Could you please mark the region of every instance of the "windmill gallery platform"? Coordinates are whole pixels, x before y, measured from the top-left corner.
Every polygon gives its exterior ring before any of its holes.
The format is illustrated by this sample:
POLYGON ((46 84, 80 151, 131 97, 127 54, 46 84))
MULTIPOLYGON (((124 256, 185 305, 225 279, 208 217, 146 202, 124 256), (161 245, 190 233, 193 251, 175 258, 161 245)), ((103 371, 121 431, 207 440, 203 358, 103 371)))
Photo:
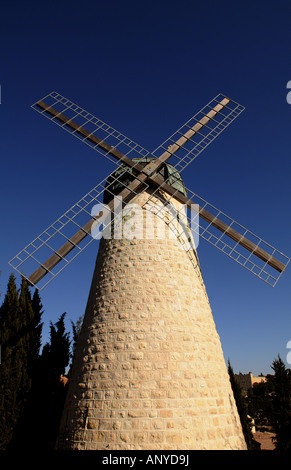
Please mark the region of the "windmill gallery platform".
MULTIPOLYGON (((201 274, 196 252, 192 250, 192 258, 182 246, 179 237, 173 239, 168 230, 168 237, 149 239, 138 238, 101 240, 84 320, 79 340, 60 432, 59 446, 77 449, 245 449, 245 443, 221 347, 201 274)), ((144 192, 134 199, 146 213, 148 200, 153 208, 153 197, 148 192, 144 192)), ((136 235, 145 227, 145 217, 137 217, 134 222, 136 235)), ((165 223, 160 214, 155 216, 156 227, 162 228, 165 223)), ((175 202, 177 209, 182 204, 175 202)))

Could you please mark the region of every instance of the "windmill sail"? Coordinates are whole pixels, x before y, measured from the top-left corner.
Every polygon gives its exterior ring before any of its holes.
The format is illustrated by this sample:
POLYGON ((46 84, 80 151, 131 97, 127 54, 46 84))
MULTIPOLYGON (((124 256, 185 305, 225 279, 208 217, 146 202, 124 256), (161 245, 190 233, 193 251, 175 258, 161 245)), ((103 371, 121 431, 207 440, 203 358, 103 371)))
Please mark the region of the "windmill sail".
POLYGON ((150 152, 84 109, 56 92, 52 92, 34 104, 32 108, 85 143, 99 153, 115 163, 117 159, 129 163, 125 156, 131 159, 136 157, 149 158, 153 156, 157 158, 167 159, 174 156, 173 166, 180 172, 185 168, 239 116, 245 108, 239 104, 223 95, 219 94, 190 119, 150 154, 150 152))
MULTIPOLYGON (((194 232, 264 281, 274 287, 291 260, 285 255, 190 190, 186 188, 187 196, 181 192, 181 188, 176 189, 160 176, 156 176, 149 180, 154 183, 157 188, 148 199, 146 209, 157 211, 156 202, 150 203, 157 198, 163 203, 169 205, 174 198, 184 204, 188 214, 188 224, 194 232), (165 192, 169 196, 165 199, 163 195, 165 192), (197 223, 197 213, 199 217, 199 223, 197 223)), ((113 173, 96 186, 10 261, 10 265, 19 272, 30 270, 33 274, 28 277, 29 281, 35 286, 44 276, 48 275, 47 282, 41 286, 41 290, 90 244, 96 237, 92 236, 91 229, 95 220, 99 221, 105 231, 113 219, 104 220, 104 216, 100 219, 99 213, 92 217, 92 207, 96 205, 103 208, 104 194, 105 190, 111 199, 107 206, 110 211, 117 210, 114 193, 111 189, 113 182, 123 185, 122 176, 125 171, 119 171, 116 178, 113 173), (106 184, 110 179, 111 185, 106 184), (36 271, 31 270, 33 265, 36 271)), ((150 186, 141 181, 144 191, 150 186)), ((133 197, 137 195, 137 191, 131 190, 130 195, 133 197)), ((175 212, 173 218, 169 220, 169 227, 174 222, 175 212)), ((164 216, 162 204, 160 215, 164 216)))
POLYGON ((145 158, 150 155, 149 151, 139 145, 120 132, 74 103, 56 92, 52 92, 31 106, 36 111, 74 136, 100 154, 116 164, 124 157, 129 157, 124 159, 127 163, 129 159, 136 157, 145 158))
MULTIPOLYGON (((111 191, 107 184, 108 180, 114 181, 123 187, 123 179, 124 169, 115 176, 111 174, 92 189, 29 244, 8 262, 14 269, 26 277, 31 284, 41 290, 79 255, 96 238, 96 227, 94 236, 92 233, 92 226, 95 222, 100 225, 100 232, 106 230, 111 223, 111 217, 107 219, 109 211, 121 212, 118 207, 122 200, 113 199, 115 195, 111 191), (111 201, 104 206, 104 194, 105 190, 111 201), (38 283, 45 277, 45 281, 38 283)), ((127 198, 133 197, 137 194, 133 185, 124 187, 120 194, 126 193, 127 198)), ((135 176, 135 180, 142 185, 144 190, 148 188, 147 184, 135 176)))
MULTIPOLYGON (((187 207, 187 226, 191 228, 192 233, 202 238, 217 248, 222 252, 268 284, 274 287, 285 270, 290 260, 287 256, 243 226, 214 206, 187 188, 185 188, 187 192, 187 197, 173 191, 171 196, 167 198, 167 204, 171 204, 174 198, 184 202, 187 207)), ((160 191, 157 187, 147 202, 147 210, 154 210, 157 214, 155 199, 160 197, 160 201, 164 201, 164 197, 160 195, 160 191)), ((176 213, 169 221, 169 226, 175 222, 176 213)), ((161 209, 161 217, 163 217, 163 213, 161 209)))
POLYGON ((184 169, 211 143, 241 114, 245 108, 239 104, 223 95, 219 94, 159 146, 154 151, 151 155, 158 157, 165 152, 171 154, 173 158, 170 163, 180 172, 184 169))
MULTIPOLYGON (((109 211, 116 209, 113 197, 115 193, 109 189, 115 185, 120 189, 119 196, 127 200, 151 187, 155 188, 152 197, 160 197, 161 191, 169 194, 168 203, 173 197, 188 207, 196 206, 201 220, 199 224, 199 235, 255 274, 270 285, 275 285, 279 277, 289 262, 287 257, 198 196, 190 190, 182 195, 180 186, 181 181, 180 172, 186 168, 244 109, 241 105, 220 94, 188 121, 150 155, 150 152, 58 93, 53 92, 32 106, 36 110, 75 136, 119 166, 118 170, 112 173, 87 194, 8 263, 20 273, 27 272, 25 267, 33 261, 38 267, 28 278, 31 284, 35 285, 48 274, 50 278, 42 288, 53 278, 93 241, 91 230, 95 221, 104 222, 101 216, 102 212, 92 215, 92 204, 103 204, 105 189, 109 195, 109 211), (253 257, 262 261, 262 266, 253 261, 253 257), (131 177, 125 185, 124 173, 131 177), (270 268, 277 271, 276 276, 269 272, 270 268), (171 157, 171 165, 164 165, 171 157), (43 251, 50 256, 45 257, 43 251)), ((190 211, 188 222, 192 226, 192 220, 197 216, 190 211)), ((146 208, 151 207, 150 198, 146 208)))

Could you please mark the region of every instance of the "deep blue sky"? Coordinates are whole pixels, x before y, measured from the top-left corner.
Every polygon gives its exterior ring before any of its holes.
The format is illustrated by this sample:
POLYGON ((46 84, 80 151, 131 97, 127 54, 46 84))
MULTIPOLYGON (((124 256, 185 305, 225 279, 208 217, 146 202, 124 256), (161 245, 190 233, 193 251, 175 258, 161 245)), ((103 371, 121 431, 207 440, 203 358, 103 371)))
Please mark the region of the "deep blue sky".
MULTIPOLYGON (((290 231, 291 173, 291 105, 286 102, 287 83, 291 78, 291 5, 289 1, 145 1, 108 1, 87 2, 15 2, 1 6, 1 35, 0 74, 1 164, 1 290, 5 292, 10 270, 8 262, 12 257, 109 173, 113 168, 112 164, 33 111, 30 105, 51 91, 56 90, 150 150, 155 148, 218 93, 223 93, 246 107, 245 111, 229 128, 192 163, 183 177, 188 187, 287 255, 291 255, 290 231)), ((226 360, 230 359, 235 372, 269 373, 271 364, 278 354, 286 361, 287 343, 291 338, 291 266, 273 289, 202 240, 198 250, 203 273, 226 360)), ((96 254, 96 247, 93 242, 87 252, 80 256, 41 293, 44 310, 44 342, 47 338, 50 320, 54 322, 66 310, 68 327, 84 312, 96 254)))

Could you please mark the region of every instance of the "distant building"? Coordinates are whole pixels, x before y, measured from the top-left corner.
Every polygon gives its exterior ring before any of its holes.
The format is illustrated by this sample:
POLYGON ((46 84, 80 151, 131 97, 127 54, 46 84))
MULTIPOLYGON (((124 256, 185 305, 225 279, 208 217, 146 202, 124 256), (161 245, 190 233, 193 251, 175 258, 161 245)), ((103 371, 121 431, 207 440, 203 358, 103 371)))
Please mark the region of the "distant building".
POLYGON ((254 376, 250 371, 248 374, 244 374, 240 373, 239 374, 235 374, 235 378, 243 390, 246 391, 251 388, 252 388, 254 384, 264 382, 266 382, 266 377, 262 376, 254 376))

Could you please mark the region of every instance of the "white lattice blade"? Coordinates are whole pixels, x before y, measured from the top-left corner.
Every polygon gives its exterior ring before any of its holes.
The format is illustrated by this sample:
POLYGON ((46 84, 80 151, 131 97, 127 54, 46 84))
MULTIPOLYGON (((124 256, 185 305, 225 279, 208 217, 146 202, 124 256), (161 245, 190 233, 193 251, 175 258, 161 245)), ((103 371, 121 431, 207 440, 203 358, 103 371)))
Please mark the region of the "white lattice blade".
MULTIPOLYGON (((98 239, 96 233, 108 230, 112 220, 105 219, 105 212, 102 219, 98 219, 103 223, 95 227, 94 233, 89 229, 84 231, 84 226, 97 215, 101 209, 109 210, 106 203, 104 205, 104 193, 106 193, 106 198, 110 200, 115 196, 110 187, 107 183, 109 179, 111 183, 119 183, 120 188, 125 187, 122 178, 127 169, 120 168, 116 177, 112 173, 108 176, 68 210, 14 257, 8 262, 12 267, 27 279, 35 287, 41 290, 67 266, 94 240, 98 239), (45 268, 45 273, 40 280, 34 283, 31 276, 36 271, 44 267, 47 260, 58 252, 61 247, 80 231, 84 232, 84 236, 81 240, 74 244, 69 252, 58 260, 55 266, 50 269, 45 268)), ((136 196, 136 192, 131 189, 130 196, 136 196)), ((144 184, 143 191, 145 191, 148 186, 144 184)))
MULTIPOLYGON (((187 188, 188 197, 197 204, 199 205, 199 211, 205 210, 213 215, 217 219, 222 222, 248 240, 258 248, 269 254, 273 258, 283 265, 284 269, 281 272, 271 266, 265 261, 259 258, 255 253, 248 250, 238 242, 230 238, 227 233, 219 230, 211 223, 204 220, 203 218, 199 217, 199 236, 207 241, 255 275, 265 282, 274 287, 285 270, 290 260, 291 259, 265 241, 205 200, 187 188)), ((189 224, 193 226, 195 231, 195 226, 189 218, 189 224)))
MULTIPOLYGON (((187 190, 189 199, 199 206, 200 220, 199 225, 195 222, 200 237, 205 239, 257 276, 269 284, 274 286, 285 269, 289 262, 289 258, 242 226, 191 191, 187 190), (242 236, 240 240, 233 240, 230 235, 231 230, 242 236), (244 245, 243 240, 247 240, 255 247, 253 251, 244 245), (215 218, 205 220, 201 217, 208 212, 215 218), (219 228, 214 221, 218 220, 222 222, 219 228), (223 226, 230 227, 230 230, 221 230, 223 226), (260 260, 260 251, 265 255, 260 260), (277 262, 272 266, 273 259, 277 262)), ((117 164, 118 157, 141 158, 146 162, 150 160, 149 152, 108 125, 58 93, 53 92, 31 107, 36 110, 117 164)), ((157 158, 163 155, 163 162, 171 155, 171 164, 179 174, 184 169, 231 123, 237 118, 244 109, 241 105, 220 94, 211 101, 168 139, 155 150, 152 155, 157 158)), ((42 265, 35 255, 43 251, 56 253, 57 248, 51 246, 52 239, 60 241, 69 239, 68 228, 73 225, 75 230, 83 227, 83 219, 89 217, 88 204, 101 203, 100 196, 105 190, 106 178, 36 239, 14 258, 10 263, 16 270, 23 269, 24 264, 32 261, 42 265)), ((57 274, 79 254, 93 239, 89 236, 75 247, 74 253, 63 258, 59 264, 57 274)), ((179 178, 174 172, 166 181, 173 186, 179 178)), ((193 234, 193 213, 188 214, 188 223, 191 227, 193 234)), ((53 279, 56 275, 53 269, 48 271, 53 279)), ((158 196, 159 188, 154 191, 153 195, 158 196)), ((167 200, 169 201, 176 196, 172 194, 167 200)), ((125 166, 121 173, 128 170, 125 166)))
MULTIPOLYGON (((186 205, 192 207, 192 205, 199 208, 199 230, 196 221, 196 208, 194 212, 195 223, 193 224, 193 217, 192 212, 188 213, 188 224, 200 237, 205 239, 215 246, 223 252, 266 282, 273 286, 275 285, 281 275, 285 270, 290 260, 287 256, 265 241, 205 200, 184 186, 176 186, 175 191, 171 195, 163 196, 167 202, 165 203, 175 205, 175 199, 179 200, 186 205)), ((165 180, 172 186, 175 179, 178 184, 178 172, 174 173, 165 180)), ((159 198, 160 188, 158 188, 151 194, 151 199, 159 198)))
POLYGON ((219 94, 189 120, 157 148, 151 155, 159 158, 164 152, 168 152, 171 156, 170 163, 180 172, 186 168, 197 156, 237 118, 245 108, 239 104, 221 94, 219 94))
POLYGON ((118 164, 116 159, 107 151, 99 147, 94 140, 95 136, 105 144, 111 147, 130 159, 138 157, 146 158, 149 154, 149 151, 145 149, 112 127, 63 96, 56 92, 52 92, 31 106, 36 111, 44 116, 54 123, 61 127, 97 152, 104 156, 114 163, 118 164), (61 120, 58 119, 62 116, 77 124, 77 131, 75 126, 72 128, 61 120), (44 104, 53 109, 57 114, 44 108, 44 104))
POLYGON ((188 206, 186 210, 194 206, 194 210, 188 213, 188 226, 191 227, 192 235, 195 239, 195 233, 208 241, 230 257, 266 282, 273 286, 275 285, 281 275, 285 270, 290 260, 287 256, 243 226, 235 221, 217 208, 184 186, 178 178, 179 173, 175 171, 164 181, 172 187, 170 194, 159 187, 153 191, 147 205, 150 210, 156 213, 156 205, 155 200, 158 199, 165 205, 172 204, 174 207, 176 199, 188 206), (199 212, 199 224, 197 224, 197 212, 199 212))
MULTIPOLYGON (((91 219, 90 211, 93 204, 101 204, 104 188, 103 184, 101 184, 94 188, 85 196, 60 217, 12 259, 9 263, 14 269, 23 275, 27 279, 53 255, 69 239, 91 219)), ((61 260, 55 268, 46 272, 45 278, 37 284, 32 284, 40 290, 41 290, 53 279, 77 256, 94 240, 89 234, 82 243, 78 245, 65 257, 61 260)))

